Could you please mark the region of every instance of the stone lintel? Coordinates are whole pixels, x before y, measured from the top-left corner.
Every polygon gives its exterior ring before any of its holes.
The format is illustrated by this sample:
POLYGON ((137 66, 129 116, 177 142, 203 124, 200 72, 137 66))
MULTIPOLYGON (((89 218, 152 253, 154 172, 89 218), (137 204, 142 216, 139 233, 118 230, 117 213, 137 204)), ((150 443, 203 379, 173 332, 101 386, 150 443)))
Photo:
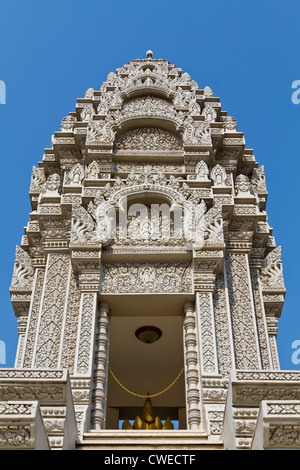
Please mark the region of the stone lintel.
POLYGON ((56 448, 70 450, 75 448, 77 437, 77 427, 71 391, 70 380, 68 371, 64 369, 5 369, 0 369, 0 402, 8 402, 13 401, 21 405, 24 402, 38 402, 40 407, 51 448, 56 448))
POLYGON ((300 450, 300 400, 262 400, 260 408, 257 423, 252 443, 251 450, 300 450))
POLYGON ((263 400, 278 400, 286 403, 292 400, 300 401, 300 372, 295 371, 265 370, 235 370, 231 372, 229 383, 225 413, 223 431, 224 447, 229 450, 244 449, 249 450, 251 447, 260 407, 263 400))
POLYGON ((18 401, 0 401, 0 450, 50 450, 49 440, 46 432, 38 401, 29 401, 22 400, 18 401))

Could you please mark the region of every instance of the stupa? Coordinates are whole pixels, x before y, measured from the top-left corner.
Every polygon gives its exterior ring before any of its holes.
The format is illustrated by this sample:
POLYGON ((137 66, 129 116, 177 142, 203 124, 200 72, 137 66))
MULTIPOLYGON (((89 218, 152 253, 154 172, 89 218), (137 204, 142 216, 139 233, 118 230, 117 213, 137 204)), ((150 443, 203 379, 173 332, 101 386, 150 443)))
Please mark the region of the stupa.
POLYGON ((14 369, 0 369, 0 448, 43 449, 256 449, 300 448, 300 372, 281 370, 276 346, 277 322, 282 310, 285 294, 280 247, 276 245, 266 212, 267 192, 264 167, 258 164, 252 150, 245 147, 245 140, 234 117, 228 116, 209 86, 199 87, 189 74, 148 51, 144 59, 134 60, 110 73, 98 91, 89 88, 53 135, 51 148, 46 148, 42 159, 34 167, 29 191, 32 209, 16 255, 10 294, 19 325, 19 340, 14 369), (120 423, 140 416, 144 398, 149 392, 159 420, 175 423, 174 429, 120 429, 120 423))

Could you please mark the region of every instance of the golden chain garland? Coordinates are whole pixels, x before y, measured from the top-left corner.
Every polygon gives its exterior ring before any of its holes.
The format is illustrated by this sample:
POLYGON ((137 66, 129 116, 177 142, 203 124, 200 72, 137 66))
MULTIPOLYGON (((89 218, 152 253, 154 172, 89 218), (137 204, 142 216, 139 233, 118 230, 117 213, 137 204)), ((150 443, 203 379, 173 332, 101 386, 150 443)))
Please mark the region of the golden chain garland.
POLYGON ((184 368, 182 368, 180 372, 173 382, 167 387, 163 390, 155 394, 151 395, 142 395, 131 391, 124 386, 117 378, 113 372, 111 368, 109 368, 109 370, 111 374, 117 383, 128 393, 137 397, 144 398, 152 398, 160 395, 164 393, 172 387, 178 380, 182 374, 184 370, 184 368))

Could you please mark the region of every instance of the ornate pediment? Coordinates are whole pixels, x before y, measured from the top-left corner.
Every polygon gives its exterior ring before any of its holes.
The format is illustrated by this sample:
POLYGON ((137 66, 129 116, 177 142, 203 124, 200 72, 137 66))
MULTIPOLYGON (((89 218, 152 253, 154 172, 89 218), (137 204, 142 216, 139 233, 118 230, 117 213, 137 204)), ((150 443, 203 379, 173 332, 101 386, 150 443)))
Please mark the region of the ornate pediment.
POLYGON ((170 132, 161 128, 149 127, 136 128, 120 134, 116 138, 114 148, 114 154, 139 154, 143 152, 166 153, 183 153, 182 145, 179 138, 170 132))

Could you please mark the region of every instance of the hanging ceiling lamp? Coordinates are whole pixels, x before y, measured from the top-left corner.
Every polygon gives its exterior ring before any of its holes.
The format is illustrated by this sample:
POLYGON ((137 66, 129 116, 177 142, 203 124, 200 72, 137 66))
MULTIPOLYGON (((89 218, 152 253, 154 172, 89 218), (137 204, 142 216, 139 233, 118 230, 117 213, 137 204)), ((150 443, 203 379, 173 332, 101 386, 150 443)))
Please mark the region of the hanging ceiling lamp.
POLYGON ((144 326, 139 328, 138 328, 135 333, 136 337, 142 342, 148 344, 154 343, 155 342, 159 340, 162 334, 162 332, 159 328, 152 326, 144 326))

